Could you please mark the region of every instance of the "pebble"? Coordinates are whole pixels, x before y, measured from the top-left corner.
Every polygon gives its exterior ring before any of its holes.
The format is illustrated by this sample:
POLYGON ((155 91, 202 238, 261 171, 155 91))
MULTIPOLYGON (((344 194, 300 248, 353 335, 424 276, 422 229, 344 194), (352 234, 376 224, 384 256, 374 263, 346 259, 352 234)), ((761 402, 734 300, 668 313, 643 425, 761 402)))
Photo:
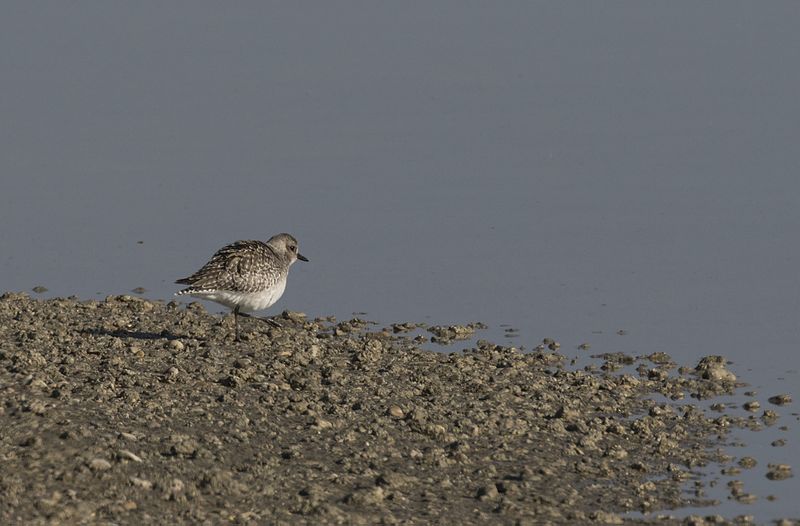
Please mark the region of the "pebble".
POLYGON ((476 497, 480 500, 496 500, 499 496, 499 492, 496 485, 493 483, 482 487, 477 490, 476 497))
POLYGON ((745 403, 744 402, 743 407, 744 409, 751 412, 755 412, 759 410, 761 406, 759 402, 757 401, 749 401, 745 403))
POLYGON ((769 464, 767 473, 766 477, 771 480, 784 480, 793 477, 791 466, 787 464, 769 464))
POLYGON ((396 405, 393 405, 388 408, 387 413, 391 417, 396 419, 400 419, 404 418, 405 414, 405 412, 400 407, 396 405))
POLYGON ((757 465, 757 460, 752 457, 747 456, 749 457, 743 457, 738 461, 738 465, 743 468, 747 469, 751 469, 757 465))
POLYGON ((142 462, 143 460, 137 455, 128 450, 120 450, 118 453, 118 457, 121 459, 125 459, 130 460, 136 462, 142 462))
MULTIPOLYGON (((617 511, 671 509, 687 505, 681 490, 696 472, 711 473, 723 458, 717 448, 730 440, 729 431, 754 424, 768 425, 770 414, 743 418, 720 403, 715 414, 703 404, 673 404, 678 395, 712 398, 736 387, 723 357, 706 357, 695 367, 677 368, 665 353, 640 357, 613 352, 596 359, 585 355, 586 370, 571 369, 556 340, 546 339, 536 353, 472 338, 454 353, 433 352, 422 346, 424 324, 398 324, 382 329, 360 319, 345 321, 286 314, 283 329, 271 331, 253 320, 242 321, 248 340, 236 346, 231 343, 232 317, 208 311, 200 304, 150 301, 134 296, 110 296, 107 301, 34 300, 26 295, 4 294, 0 303, 0 415, 3 500, 20 523, 79 523, 84 516, 116 524, 176 520, 197 524, 240 521, 244 523, 397 524, 419 516, 432 523, 537 523, 533 518, 554 523, 619 522, 620 514, 598 511, 598 501, 617 511), (640 378, 630 368, 642 365, 640 378), (462 495, 473 497, 465 507, 462 495)), ((478 324, 437 326, 427 335, 449 339, 481 329, 478 324)), ((746 457, 728 467, 730 474, 757 465, 746 457)), ((740 486, 734 486, 736 497, 748 499, 740 486)), ((792 470, 766 469, 778 477, 792 470)))
POLYGON ((137 487, 148 490, 152 489, 153 484, 150 480, 143 479, 136 477, 130 477, 129 480, 131 484, 137 487))
POLYGON ((321 430, 324 429, 329 429, 333 427, 333 424, 329 421, 322 418, 316 417, 314 419, 314 426, 321 430))
POLYGON ((100 458, 96 458, 90 461, 89 466, 93 471, 105 471, 111 469, 112 466, 110 462, 104 459, 100 458))
POLYGON ((768 400, 772 404, 781 406, 789 404, 793 401, 791 395, 787 394, 781 394, 770 397, 768 400))

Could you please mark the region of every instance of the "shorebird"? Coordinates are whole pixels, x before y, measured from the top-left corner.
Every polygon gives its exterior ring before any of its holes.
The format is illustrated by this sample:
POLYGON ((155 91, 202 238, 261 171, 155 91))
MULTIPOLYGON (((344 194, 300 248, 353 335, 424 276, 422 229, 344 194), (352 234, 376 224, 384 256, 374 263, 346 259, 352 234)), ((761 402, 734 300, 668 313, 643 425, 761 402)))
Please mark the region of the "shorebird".
MULTIPOLYGON (((297 240, 290 234, 282 233, 271 237, 268 241, 248 240, 237 241, 218 250, 202 268, 187 278, 178 279, 176 283, 190 286, 176 293, 176 295, 188 295, 201 299, 213 301, 231 308, 234 316, 235 334, 235 341, 240 341, 238 322, 238 315, 250 317, 247 312, 265 309, 271 306, 281 297, 285 290, 289 269, 296 260, 309 261, 299 253, 297 240)), ((263 320, 278 325, 274 321, 264 318, 263 320)))

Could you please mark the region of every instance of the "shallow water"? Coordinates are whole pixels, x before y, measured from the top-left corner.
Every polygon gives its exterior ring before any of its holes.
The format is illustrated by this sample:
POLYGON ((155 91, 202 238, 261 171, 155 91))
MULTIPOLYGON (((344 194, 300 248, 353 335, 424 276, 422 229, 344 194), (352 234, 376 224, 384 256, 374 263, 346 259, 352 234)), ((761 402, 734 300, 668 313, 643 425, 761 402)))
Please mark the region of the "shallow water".
MULTIPOLYGON (((4 79, 0 149, 0 291, 48 287, 47 296, 76 294, 87 299, 144 287, 146 297, 168 299, 176 288, 172 281, 194 271, 223 243, 288 231, 297 236, 309 263, 294 266, 286 294, 276 307, 347 318, 355 311, 382 322, 417 321, 440 324, 480 320, 490 325, 485 337, 503 343, 508 326, 518 330, 509 341, 530 348, 547 336, 560 341, 565 352, 587 342, 593 352, 665 353, 688 365, 711 353, 726 355, 766 409, 768 396, 789 391, 798 400, 800 285, 798 138, 800 130, 797 5, 791 1, 763 4, 648 4, 522 3, 502 6, 448 2, 399 7, 342 3, 309 7, 252 4, 222 9, 209 2, 161 5, 157 12, 136 4, 67 6, 19 2, 6 6, 0 28, 0 73, 4 79)), ((700 513, 752 514, 760 521, 799 514, 791 495, 800 494, 799 477, 774 483, 763 477, 767 459, 799 466, 797 402, 778 409, 787 446, 770 448, 773 432, 744 433, 745 449, 760 465, 739 477, 761 499, 750 505, 729 503, 700 513)))

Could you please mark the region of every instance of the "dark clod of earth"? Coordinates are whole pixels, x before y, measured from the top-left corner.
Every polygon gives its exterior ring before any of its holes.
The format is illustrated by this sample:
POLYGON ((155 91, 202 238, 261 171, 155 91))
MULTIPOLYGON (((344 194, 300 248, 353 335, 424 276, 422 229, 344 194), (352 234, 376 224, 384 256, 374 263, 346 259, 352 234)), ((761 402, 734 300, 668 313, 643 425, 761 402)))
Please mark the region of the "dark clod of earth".
MULTIPOLYGON (((685 524, 667 514, 672 508, 713 504, 687 491, 709 462, 736 463, 719 450, 737 416, 702 411, 697 404, 670 400, 703 399, 733 392, 737 380, 721 357, 706 357, 695 367, 653 369, 651 364, 671 364, 668 356, 658 356, 638 375, 616 371, 615 367, 569 370, 562 355, 546 350, 526 352, 481 341, 475 347, 447 354, 424 349, 399 324, 383 329, 358 319, 336 323, 330 318, 310 320, 300 313, 283 313, 280 328, 245 319, 245 342, 231 342, 231 318, 209 314, 201 305, 155 302, 132 296, 110 297, 101 302, 70 299, 34 300, 25 294, 7 293, 0 297, 0 524, 216 524, 232 522, 247 524, 509 524, 578 523, 685 524), (627 511, 663 513, 625 516, 627 511)), ((478 326, 431 328, 436 338, 456 340, 478 326)), ((790 466, 770 465, 770 478, 791 477, 790 466)), ((741 460, 742 469, 757 465, 754 459, 741 460)), ((607 363, 625 363, 623 358, 607 355, 607 363)))

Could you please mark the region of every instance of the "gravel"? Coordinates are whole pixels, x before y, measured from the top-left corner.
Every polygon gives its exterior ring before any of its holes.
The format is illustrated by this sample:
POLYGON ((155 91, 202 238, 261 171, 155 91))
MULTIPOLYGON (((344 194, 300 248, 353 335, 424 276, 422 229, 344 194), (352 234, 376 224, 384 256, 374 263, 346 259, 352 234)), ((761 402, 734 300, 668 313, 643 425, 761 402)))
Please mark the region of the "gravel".
MULTIPOLYGON (((447 354, 419 347, 427 339, 410 336, 421 324, 399 323, 383 328, 356 318, 338 323, 331 318, 309 319, 301 313, 283 313, 279 329, 254 319, 244 320, 244 342, 230 340, 232 319, 209 314, 201 305, 156 302, 133 296, 115 296, 99 302, 68 299, 35 300, 19 292, 0 296, 0 524, 56 524, 92 523, 139 524, 297 523, 314 524, 460 524, 629 523, 688 524, 688 519, 625 517, 627 511, 645 512, 714 504, 686 487, 701 487, 702 467, 712 462, 735 462, 719 453, 725 436, 732 425, 745 425, 745 419, 717 412, 709 414, 691 401, 732 393, 737 381, 723 357, 704 357, 696 366, 677 368, 667 354, 652 355, 639 373, 622 372, 633 360, 625 355, 603 355, 604 366, 571 371, 554 342, 529 353, 479 340, 475 347, 447 354)), ((468 336, 479 324, 429 328, 436 339, 450 341, 468 336)), ((770 479, 791 477, 789 465, 769 465, 770 479)), ((752 497, 735 486, 731 494, 744 501, 752 497)), ((756 459, 746 459, 739 466, 755 467, 756 459)))

